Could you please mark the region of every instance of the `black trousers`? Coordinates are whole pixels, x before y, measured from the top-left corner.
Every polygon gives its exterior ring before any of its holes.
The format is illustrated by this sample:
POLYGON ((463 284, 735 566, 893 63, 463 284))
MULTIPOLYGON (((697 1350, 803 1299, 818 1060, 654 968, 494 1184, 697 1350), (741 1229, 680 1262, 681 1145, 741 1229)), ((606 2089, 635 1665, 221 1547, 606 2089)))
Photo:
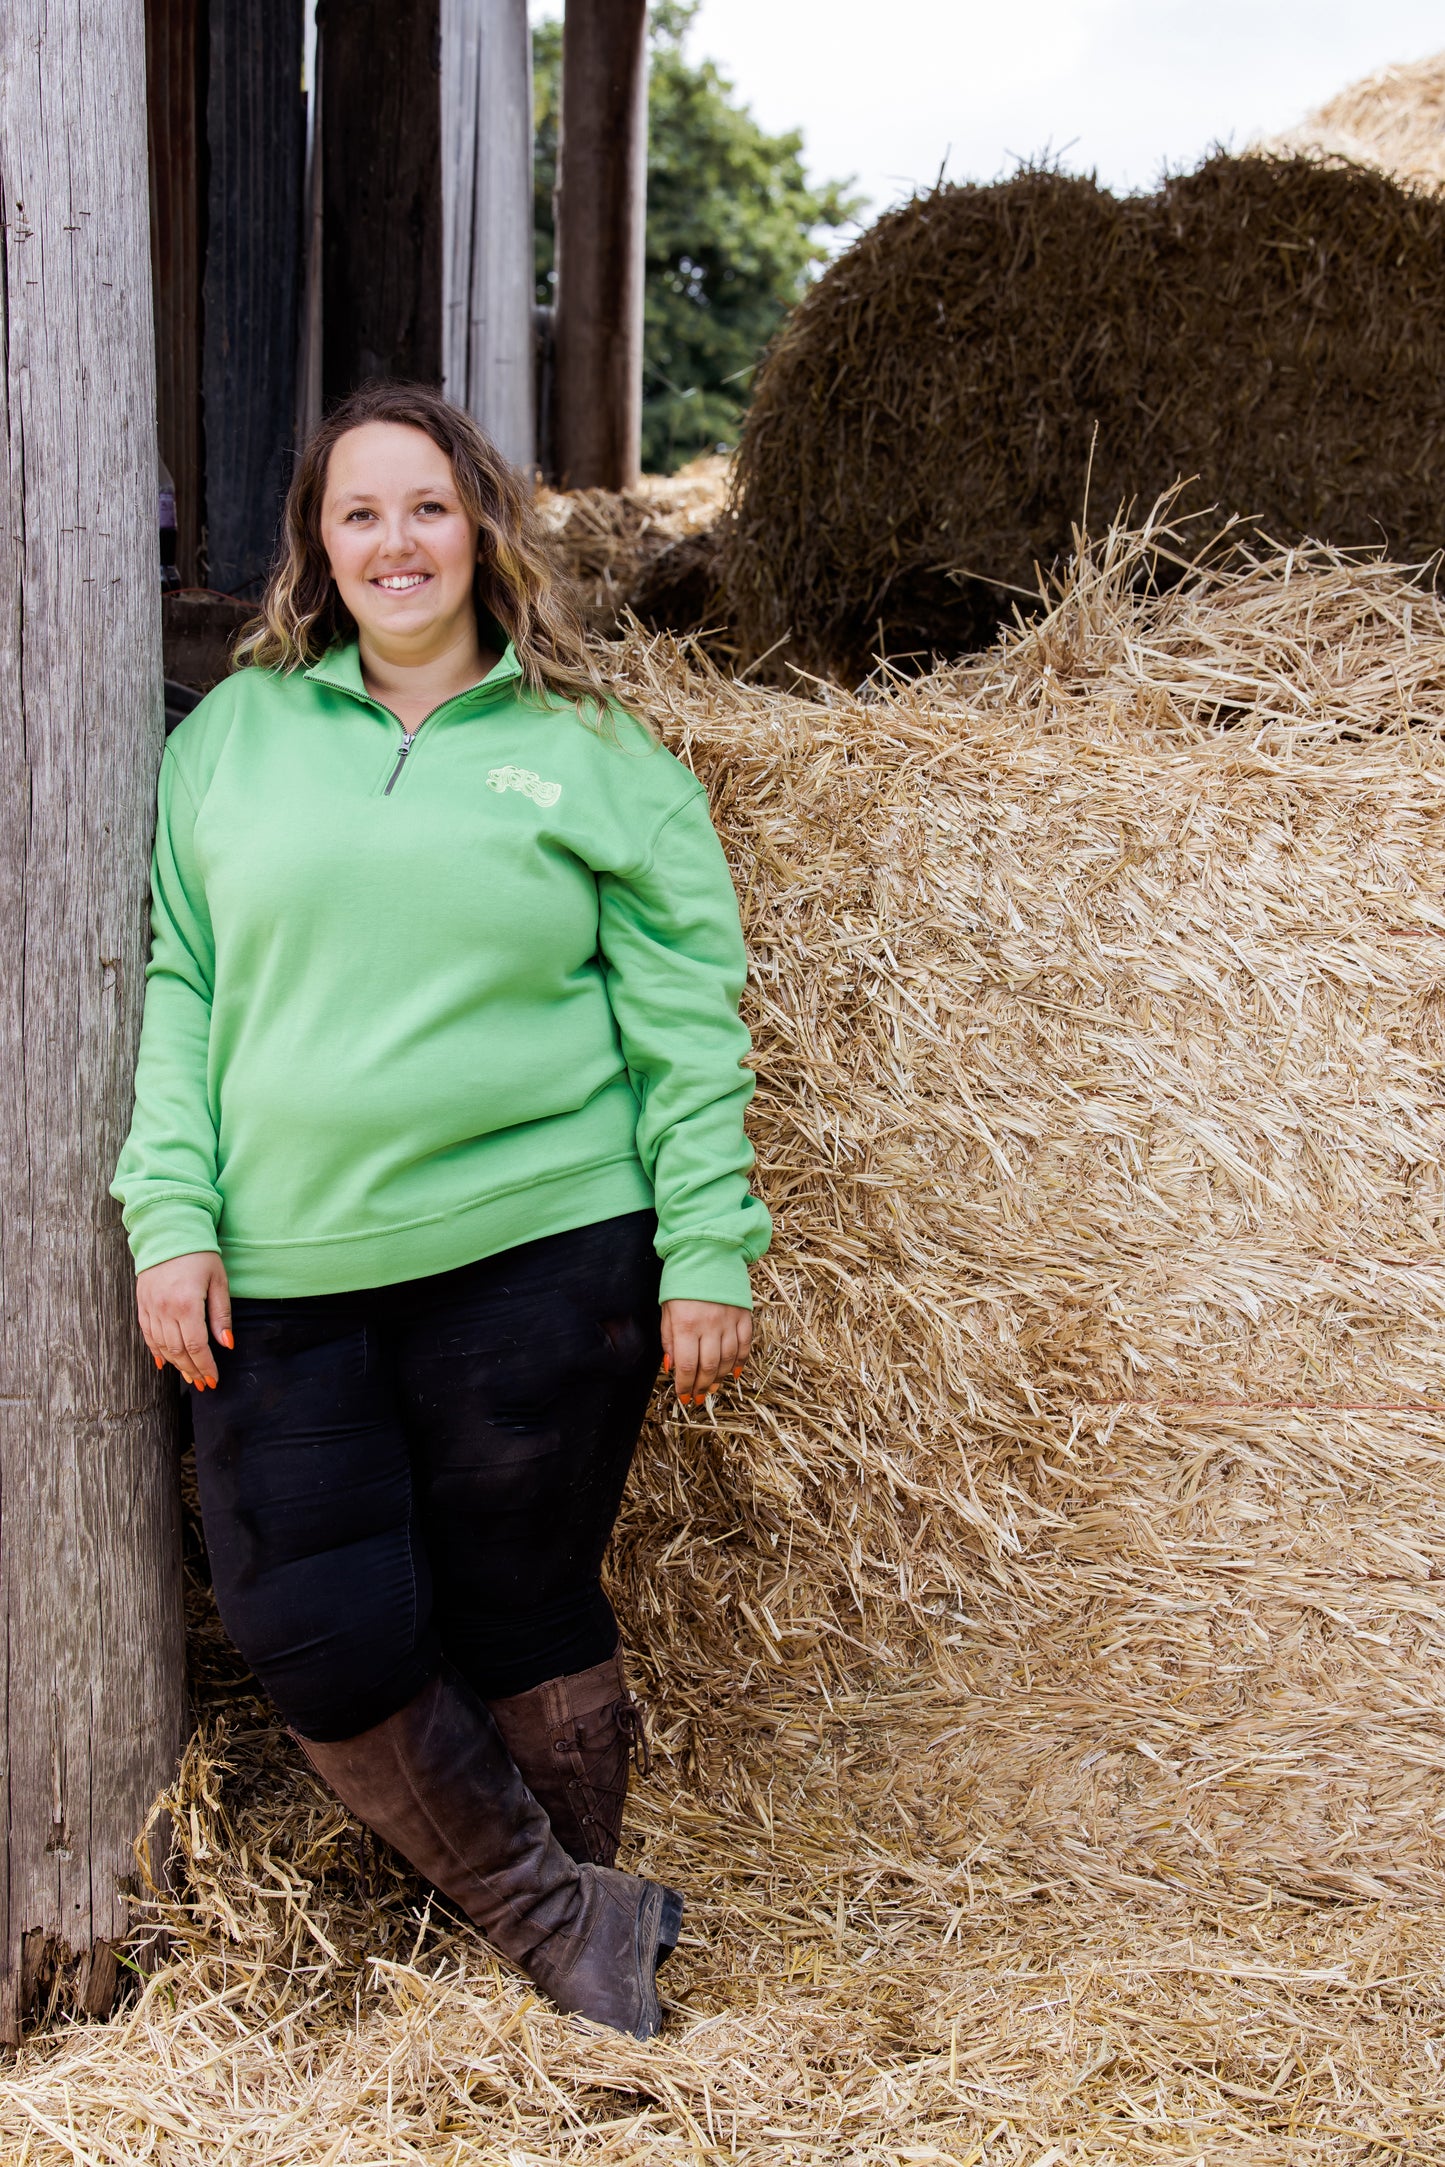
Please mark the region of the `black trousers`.
POLYGON ((215 1345, 218 1388, 191 1394, 202 1515, 218 1610, 227 1631, 292 1727, 320 1741, 351 1737, 405 1706, 447 1657, 485 1700, 511 1694, 603 1660, 617 1647, 617 1624, 598 1577, 661 1356, 655 1216, 649 1209, 533 1241, 451 1271, 357 1292, 278 1299, 232 1298, 234 1350, 215 1345))

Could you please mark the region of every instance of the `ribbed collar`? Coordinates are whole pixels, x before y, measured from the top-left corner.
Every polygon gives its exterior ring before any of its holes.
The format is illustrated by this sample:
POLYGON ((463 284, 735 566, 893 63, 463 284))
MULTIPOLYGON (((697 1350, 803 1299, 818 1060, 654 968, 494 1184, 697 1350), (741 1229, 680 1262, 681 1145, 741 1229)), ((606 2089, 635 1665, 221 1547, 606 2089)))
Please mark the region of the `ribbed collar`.
MULTIPOLYGON (((374 705, 382 705, 367 691, 361 669, 358 640, 353 638, 334 646, 304 672, 307 678, 328 688, 351 694, 374 705)), ((521 676, 521 666, 513 643, 508 640, 499 660, 483 679, 454 698, 461 701, 483 691, 491 692, 521 676)))

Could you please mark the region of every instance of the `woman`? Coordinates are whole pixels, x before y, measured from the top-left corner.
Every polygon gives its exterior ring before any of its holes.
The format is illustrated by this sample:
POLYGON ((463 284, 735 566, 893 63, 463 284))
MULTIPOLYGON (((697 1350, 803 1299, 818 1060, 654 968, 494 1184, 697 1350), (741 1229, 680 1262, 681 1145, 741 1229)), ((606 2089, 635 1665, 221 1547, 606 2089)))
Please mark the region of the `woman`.
POLYGON ((684 1406, 738 1373, 751 1344, 748 1266, 769 1240, 768 1215, 748 1190, 746 1031, 736 1011, 746 969, 735 898, 701 785, 604 691, 574 619, 552 588, 524 491, 470 419, 424 388, 383 385, 350 397, 305 448, 287 500, 282 554, 234 672, 173 730, 159 772, 150 958, 131 1127, 113 1181, 135 1260, 140 1330, 158 1363, 174 1362, 191 1390, 203 1519, 220 1617, 322 1777, 562 2007, 647 2038, 661 2022, 653 1976, 680 1928, 679 1895, 614 1867, 634 1718, 599 1571, 660 1357, 684 1406))

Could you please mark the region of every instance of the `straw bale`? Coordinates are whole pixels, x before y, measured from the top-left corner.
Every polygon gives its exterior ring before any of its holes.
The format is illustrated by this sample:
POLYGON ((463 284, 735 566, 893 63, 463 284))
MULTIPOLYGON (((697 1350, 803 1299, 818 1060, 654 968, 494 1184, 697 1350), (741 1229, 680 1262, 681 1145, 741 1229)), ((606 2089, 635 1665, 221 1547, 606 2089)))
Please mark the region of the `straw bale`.
POLYGON ((1392 66, 1355 83, 1263 147, 1282 155, 1300 153, 1376 167, 1406 185, 1435 190, 1445 184, 1445 51, 1411 64, 1392 66))
POLYGON ((1316 548, 1146 586, 1159 532, 1099 542, 1040 621, 934 677, 794 695, 728 680, 666 640, 635 635, 618 656, 625 680, 708 784, 749 927, 761 1181, 779 1230, 760 1275, 758 1372, 699 1416, 661 1412, 644 1439, 611 1569, 634 1663, 654 1708, 655 1770, 638 1788, 628 1858, 690 1892, 684 1941, 662 1977, 669 2032, 643 2047, 553 2014, 346 1818, 256 1699, 193 1585, 199 1729, 170 1802, 181 1844, 168 1959, 110 2026, 64 2025, 24 2047, 0 2082, 0 2157, 31 2162, 698 2163, 1286 2163, 1445 2160, 1445 1719, 1445 1337, 1445 619, 1429 587, 1400 568, 1316 548))
POLYGON ((1403 190, 1379 172, 1298 158, 1219 157, 1148 195, 1116 199, 1087 179, 1034 169, 992 186, 944 186, 887 214, 826 271, 786 323, 761 369, 736 462, 737 519, 725 534, 724 587, 742 651, 855 682, 877 655, 950 656, 985 644, 1019 595, 1036 596, 1039 569, 1061 561, 1088 503, 1105 516, 1192 477, 1191 503, 1252 519, 1281 543, 1311 535, 1345 547, 1381 544, 1416 560, 1445 540, 1445 202, 1403 190))
POLYGON ((732 456, 715 454, 700 456, 670 476, 644 476, 634 488, 620 493, 599 489, 539 492, 537 505, 553 554, 578 594, 589 628, 607 638, 616 635, 629 608, 652 628, 689 631, 702 626, 711 595, 716 547, 711 535, 726 503, 732 456))

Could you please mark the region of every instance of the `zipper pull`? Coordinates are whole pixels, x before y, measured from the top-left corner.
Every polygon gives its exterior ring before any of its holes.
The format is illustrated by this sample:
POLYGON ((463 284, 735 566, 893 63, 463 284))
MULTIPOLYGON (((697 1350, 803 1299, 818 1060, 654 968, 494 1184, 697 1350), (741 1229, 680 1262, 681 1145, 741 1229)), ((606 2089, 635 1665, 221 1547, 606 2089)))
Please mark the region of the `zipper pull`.
POLYGON ((390 794, 391 790, 401 771, 402 766, 412 746, 415 733, 405 734, 404 742, 400 750, 395 767, 385 787, 383 794, 390 794))

